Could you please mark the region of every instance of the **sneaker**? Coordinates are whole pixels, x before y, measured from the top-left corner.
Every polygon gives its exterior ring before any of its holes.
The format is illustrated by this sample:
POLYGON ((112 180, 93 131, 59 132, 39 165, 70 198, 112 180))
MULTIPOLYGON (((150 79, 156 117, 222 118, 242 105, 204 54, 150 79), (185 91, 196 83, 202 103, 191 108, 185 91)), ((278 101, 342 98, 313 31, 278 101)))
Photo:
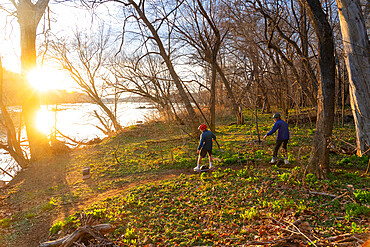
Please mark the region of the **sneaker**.
POLYGON ((200 166, 199 168, 198 166, 194 168, 194 171, 198 171, 196 172, 200 171, 200 166))
POLYGON ((278 161, 277 160, 274 156, 270 162, 270 164, 274 164, 278 161))
POLYGON ((289 159, 284 159, 284 164, 287 165, 291 163, 287 160, 289 159))

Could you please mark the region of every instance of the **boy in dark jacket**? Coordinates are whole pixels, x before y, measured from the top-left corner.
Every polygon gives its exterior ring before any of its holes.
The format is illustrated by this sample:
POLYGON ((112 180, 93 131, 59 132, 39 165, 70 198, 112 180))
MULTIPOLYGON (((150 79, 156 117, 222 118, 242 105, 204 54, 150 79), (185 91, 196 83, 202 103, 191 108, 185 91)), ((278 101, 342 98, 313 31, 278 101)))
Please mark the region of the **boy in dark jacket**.
POLYGON ((276 143, 273 154, 273 157, 270 163, 273 164, 277 162, 277 154, 280 147, 282 144, 282 149, 284 157, 284 164, 289 164, 288 158, 287 155, 287 146, 289 139, 289 133, 288 124, 284 121, 282 120, 280 115, 279 113, 275 113, 272 118, 274 119, 275 123, 273 127, 263 138, 264 140, 268 136, 272 135, 274 133, 278 130, 278 133, 276 143))
POLYGON ((199 145, 197 151, 199 155, 197 163, 197 165, 194 169, 194 171, 200 171, 200 165, 201 161, 206 155, 208 152, 209 160, 209 169, 213 169, 212 160, 213 162, 212 153, 213 140, 216 140, 216 137, 211 131, 207 130, 207 126, 205 124, 201 124, 198 129, 202 132, 200 139, 199 145))

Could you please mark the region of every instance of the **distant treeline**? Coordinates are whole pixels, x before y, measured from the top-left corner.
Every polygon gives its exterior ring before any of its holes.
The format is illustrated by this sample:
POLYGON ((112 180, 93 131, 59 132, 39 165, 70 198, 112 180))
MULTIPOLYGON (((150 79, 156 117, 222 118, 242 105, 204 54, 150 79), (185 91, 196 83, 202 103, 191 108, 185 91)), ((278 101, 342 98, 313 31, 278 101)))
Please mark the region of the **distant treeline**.
MULTIPOLYGON (((3 99, 3 103, 8 106, 21 105, 25 94, 25 90, 26 86, 22 80, 20 74, 9 71, 4 69, 4 77, 2 89, 3 99)), ((51 90, 46 92, 40 92, 40 103, 43 104, 74 103, 90 102, 89 98, 85 94, 78 92, 69 92, 65 90, 51 90)))

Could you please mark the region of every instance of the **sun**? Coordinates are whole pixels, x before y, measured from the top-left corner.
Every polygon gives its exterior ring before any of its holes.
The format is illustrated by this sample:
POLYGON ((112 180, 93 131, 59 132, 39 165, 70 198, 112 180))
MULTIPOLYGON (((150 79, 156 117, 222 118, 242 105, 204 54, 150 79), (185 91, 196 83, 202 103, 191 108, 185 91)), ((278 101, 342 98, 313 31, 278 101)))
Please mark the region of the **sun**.
POLYGON ((28 75, 28 80, 31 85, 36 89, 41 92, 44 92, 52 90, 70 90, 71 85, 63 72, 55 68, 49 67, 37 67, 29 72, 28 75))

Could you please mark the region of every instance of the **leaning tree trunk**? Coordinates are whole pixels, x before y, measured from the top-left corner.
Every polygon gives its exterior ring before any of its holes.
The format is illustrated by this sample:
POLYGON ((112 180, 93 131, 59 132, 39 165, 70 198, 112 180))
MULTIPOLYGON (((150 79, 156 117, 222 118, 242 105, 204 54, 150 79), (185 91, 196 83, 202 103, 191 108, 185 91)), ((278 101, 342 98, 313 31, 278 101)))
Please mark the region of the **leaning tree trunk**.
POLYGON ((29 164, 28 160, 25 156, 22 149, 19 141, 16 134, 16 129, 11 118, 3 101, 3 70, 1 58, 0 56, 0 106, 2 121, 0 121, 0 123, 4 126, 6 130, 7 142, 6 144, 1 144, 0 147, 1 148, 7 151, 13 158, 21 168, 26 168, 29 164))
POLYGON ((361 157, 370 147, 370 72, 370 46, 365 25, 364 18, 361 11, 360 2, 357 0, 336 0, 338 6, 344 50, 347 69, 349 77, 351 106, 355 122, 356 130, 357 154, 361 157))
POLYGON ((335 95, 335 71, 334 48, 332 31, 329 23, 319 1, 320 0, 306 0, 311 20, 317 36, 319 49, 318 59, 320 70, 320 85, 318 93, 318 106, 316 127, 316 131, 314 136, 312 150, 308 166, 307 172, 314 173, 319 178, 324 178, 329 168, 329 155, 328 144, 332 135, 334 119, 335 95))
POLYGON ((122 131, 122 126, 120 125, 116 116, 102 101, 100 97, 96 97, 92 96, 95 102, 104 112, 108 117, 111 122, 112 120, 112 123, 116 132, 118 132, 122 131))
POLYGON ((128 0, 129 4, 132 5, 153 36, 153 38, 158 46, 159 52, 165 63, 174 82, 187 112, 189 120, 191 121, 192 126, 195 131, 198 124, 199 124, 197 115, 196 114, 194 108, 193 108, 184 88, 180 79, 176 72, 169 55, 166 51, 163 44, 161 39, 159 36, 157 31, 151 23, 146 16, 144 12, 144 8, 141 8, 134 0, 128 0))
MULTIPOLYGON (((48 4, 49 0, 40 0, 34 4, 30 1, 24 0, 20 0, 17 6, 17 16, 20 27, 21 39, 21 71, 22 79, 26 80, 29 71, 36 67, 36 51, 35 47, 36 37, 36 30, 39 22, 48 4)), ((31 155, 31 159, 34 160, 38 159, 48 154, 50 150, 48 140, 45 134, 38 129, 36 125, 36 118, 40 108, 39 93, 29 86, 30 87, 24 89, 24 96, 22 107, 22 113, 24 118, 31 155)), ((27 82, 25 85, 29 85, 27 82)))

